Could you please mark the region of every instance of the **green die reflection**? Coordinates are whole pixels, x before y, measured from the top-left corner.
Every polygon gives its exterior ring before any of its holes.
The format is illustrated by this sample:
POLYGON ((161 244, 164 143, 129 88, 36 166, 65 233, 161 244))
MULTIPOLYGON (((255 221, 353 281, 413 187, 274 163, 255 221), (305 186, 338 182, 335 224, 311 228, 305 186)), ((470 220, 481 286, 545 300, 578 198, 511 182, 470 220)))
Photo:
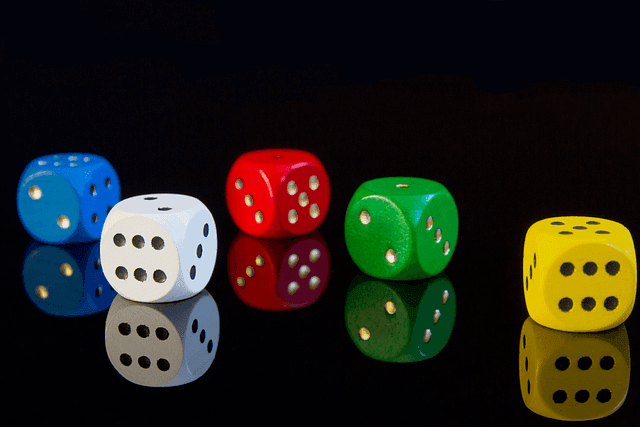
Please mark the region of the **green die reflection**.
POLYGON ((348 333, 358 349, 367 356, 381 361, 405 363, 426 360, 436 355, 445 347, 452 333, 456 314, 456 298, 452 284, 446 275, 443 273, 421 284, 410 284, 384 281, 360 275, 353 280, 348 290, 345 309, 345 317, 348 333))
POLYGON ((365 182, 356 190, 348 206, 345 221, 345 239, 348 252, 355 263, 364 273, 377 278, 395 280, 408 280, 421 279, 434 276, 443 271, 451 258, 455 249, 458 235, 458 212, 453 198, 447 189, 440 183, 422 178, 399 177, 377 179, 365 182))

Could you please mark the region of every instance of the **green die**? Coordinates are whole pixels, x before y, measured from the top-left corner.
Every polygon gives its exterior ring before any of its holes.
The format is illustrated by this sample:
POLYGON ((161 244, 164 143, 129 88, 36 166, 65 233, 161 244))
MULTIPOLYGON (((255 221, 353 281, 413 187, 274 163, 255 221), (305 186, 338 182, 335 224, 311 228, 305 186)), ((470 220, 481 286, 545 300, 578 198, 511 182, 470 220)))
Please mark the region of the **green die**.
POLYGON ((449 191, 440 183, 422 178, 400 177, 390 177, 371 180, 363 183, 355 192, 348 206, 345 221, 345 238, 348 251, 355 264, 365 273, 376 278, 395 280, 409 280, 426 278, 439 274, 447 265, 455 249, 458 235, 458 215, 456 205, 449 191))
POLYGON ((384 281, 363 275, 357 276, 349 286, 345 306, 345 319, 348 334, 358 349, 367 356, 380 361, 403 363, 426 360, 440 353, 448 342, 453 330, 456 314, 456 296, 452 285, 445 273, 441 274, 422 283, 412 284, 384 281))

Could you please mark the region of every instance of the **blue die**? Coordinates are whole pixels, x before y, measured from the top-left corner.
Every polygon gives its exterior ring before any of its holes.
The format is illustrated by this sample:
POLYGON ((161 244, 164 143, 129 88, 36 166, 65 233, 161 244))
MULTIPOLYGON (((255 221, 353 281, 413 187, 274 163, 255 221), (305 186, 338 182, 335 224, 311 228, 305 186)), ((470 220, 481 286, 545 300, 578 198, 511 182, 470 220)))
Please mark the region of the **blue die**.
POLYGON ((52 245, 31 241, 27 248, 23 262, 22 276, 24 288, 31 302, 42 312, 49 315, 69 317, 92 315, 108 309, 117 293, 109 284, 103 272, 100 259, 99 242, 95 241, 83 243, 64 245, 52 245))
POLYGON ((20 178, 17 194, 17 208, 20 219, 27 232, 35 239, 46 243, 61 244, 90 241, 100 239, 103 224, 110 209, 120 201, 120 182, 112 165, 104 158, 98 155, 81 153, 66 153, 36 158, 27 165, 20 178))

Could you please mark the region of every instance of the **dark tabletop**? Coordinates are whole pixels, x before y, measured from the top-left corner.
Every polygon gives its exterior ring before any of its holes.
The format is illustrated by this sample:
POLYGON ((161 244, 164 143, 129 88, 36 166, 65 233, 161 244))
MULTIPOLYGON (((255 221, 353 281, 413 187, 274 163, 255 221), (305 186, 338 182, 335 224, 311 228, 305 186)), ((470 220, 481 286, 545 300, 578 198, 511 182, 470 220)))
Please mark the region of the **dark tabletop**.
MULTIPOLYGON (((556 422, 532 413, 523 403, 518 376, 519 335, 527 314, 522 287, 522 255, 525 233, 532 223, 551 216, 580 215, 607 218, 624 224, 634 237, 640 235, 638 192, 640 109, 636 30, 630 10, 562 9, 518 5, 513 1, 485 1, 470 7, 395 8, 306 5, 298 9, 271 5, 226 8, 203 2, 130 1, 80 2, 67 6, 56 4, 6 9, 0 41, 0 96, 5 106, 0 121, 4 148, 2 234, 3 238, 2 383, 8 393, 2 404, 5 413, 46 422, 108 420, 110 424, 162 420, 179 415, 182 424, 257 417, 258 422, 309 423, 323 419, 364 424, 421 422, 448 425, 501 424, 547 425, 556 422), (149 193, 184 193, 204 201, 216 220, 219 243, 217 263, 207 288, 220 310, 220 339, 215 359, 204 376, 187 385, 166 389, 137 386, 121 377, 106 357, 104 333, 107 310, 89 316, 69 317, 50 316, 38 310, 26 295, 20 270, 30 238, 20 224, 15 207, 15 193, 21 170, 36 156, 74 151, 93 153, 107 157, 120 176, 123 198, 149 193), (350 197, 363 181, 384 176, 417 176, 444 183, 456 200, 460 222, 458 245, 446 272, 457 295, 457 318, 447 346, 432 359, 414 363, 384 363, 361 354, 348 336, 344 319, 347 288, 360 271, 350 258, 344 242, 344 217, 350 197), (303 309, 284 312, 259 311, 243 304, 232 290, 226 269, 227 251, 238 233, 224 202, 224 181, 234 160, 245 151, 272 147, 297 148, 312 152, 323 162, 331 182, 331 207, 318 233, 326 240, 332 261, 330 282, 320 300, 303 309)), ((617 412, 593 424, 632 425, 638 416, 637 370, 631 369, 629 396, 617 412)), ((637 353, 640 328, 637 308, 626 321, 632 364, 637 353)))

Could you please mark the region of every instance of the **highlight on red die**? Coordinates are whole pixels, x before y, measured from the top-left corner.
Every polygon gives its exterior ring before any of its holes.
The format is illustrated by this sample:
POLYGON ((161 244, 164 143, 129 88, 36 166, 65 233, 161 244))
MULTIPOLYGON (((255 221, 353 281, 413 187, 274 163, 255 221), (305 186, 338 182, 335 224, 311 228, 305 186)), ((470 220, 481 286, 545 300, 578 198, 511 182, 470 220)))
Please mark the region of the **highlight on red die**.
POLYGON ((228 256, 228 272, 231 285, 234 291, 243 303, 256 309, 277 311, 297 309, 309 306, 317 301, 326 289, 331 269, 330 255, 324 239, 316 232, 311 235, 293 239, 266 239, 253 237, 241 232, 231 244, 228 256))
POLYGON ((227 206, 234 222, 243 232, 256 237, 274 238, 298 236, 309 234, 318 228, 326 217, 330 201, 330 184, 325 168, 316 156, 306 151, 293 149, 265 149, 248 152, 238 157, 230 169, 225 188, 227 206))

